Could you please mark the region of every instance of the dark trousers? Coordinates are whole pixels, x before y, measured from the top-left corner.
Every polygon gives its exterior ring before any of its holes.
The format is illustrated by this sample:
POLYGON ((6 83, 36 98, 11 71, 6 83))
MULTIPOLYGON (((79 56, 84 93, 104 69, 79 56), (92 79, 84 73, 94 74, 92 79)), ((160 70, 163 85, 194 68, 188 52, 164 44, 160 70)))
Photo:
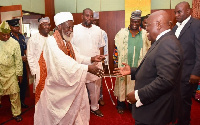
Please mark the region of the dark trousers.
MULTIPOLYGON (((116 108, 119 109, 124 109, 122 110, 126 109, 126 105, 125 101, 119 102, 121 101, 117 100, 117 104, 116 108)), ((132 110, 132 104, 128 103, 128 107, 131 112, 132 110)))
POLYGON ((144 124, 136 120, 135 121, 135 125, 146 125, 148 124, 144 124))
POLYGON ((181 95, 180 112, 178 120, 178 125, 189 125, 190 123, 190 119, 191 121, 190 117, 191 109, 192 101, 191 97, 192 99, 193 90, 193 86, 187 82, 181 82, 181 95))
POLYGON ((20 90, 20 99, 22 103, 24 103, 26 94, 26 92, 28 84, 27 75, 26 65, 23 61, 23 77, 22 82, 23 83, 19 84, 20 90))

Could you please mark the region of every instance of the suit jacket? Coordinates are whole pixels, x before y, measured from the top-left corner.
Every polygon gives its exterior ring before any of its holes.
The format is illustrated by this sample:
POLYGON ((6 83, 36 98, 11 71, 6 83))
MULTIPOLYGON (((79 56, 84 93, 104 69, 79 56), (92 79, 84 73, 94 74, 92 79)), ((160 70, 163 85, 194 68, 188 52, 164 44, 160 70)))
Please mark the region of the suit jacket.
MULTIPOLYGON (((180 42, 183 49, 184 57, 184 59, 182 77, 181 81, 187 81, 189 85, 189 81, 190 77, 191 74, 195 75, 200 76, 200 21, 196 19, 192 18, 190 18, 190 20, 186 23, 181 32, 178 38, 178 39, 180 42)), ((177 28, 177 24, 173 29, 172 31, 175 32, 178 27, 177 28)))
POLYGON ((182 66, 183 55, 180 43, 172 31, 170 31, 162 36, 156 41, 152 45, 138 68, 132 68, 131 73, 132 79, 136 80, 135 86, 135 90, 138 90, 138 93, 140 100, 143 104, 143 105, 137 108, 134 104, 133 106, 133 117, 138 121, 145 124, 162 125, 175 121, 177 117, 178 111, 178 107, 180 95, 179 96, 180 90, 180 82, 182 66))

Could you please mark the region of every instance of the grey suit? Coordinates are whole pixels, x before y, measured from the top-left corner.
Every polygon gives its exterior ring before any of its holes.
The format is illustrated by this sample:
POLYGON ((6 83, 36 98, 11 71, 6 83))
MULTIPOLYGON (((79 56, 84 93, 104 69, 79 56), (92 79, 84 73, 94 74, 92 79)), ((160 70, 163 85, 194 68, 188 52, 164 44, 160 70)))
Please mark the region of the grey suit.
POLYGON ((132 79, 136 80, 135 86, 135 90, 138 90, 138 94, 140 99, 143 104, 141 107, 137 108, 133 104, 133 118, 140 123, 151 125, 165 125, 170 122, 174 122, 176 120, 178 113, 178 104, 180 96, 179 93, 180 82, 182 66, 183 55, 180 43, 172 31, 170 31, 154 42, 149 50, 138 68, 132 68, 131 73, 132 79))
MULTIPOLYGON (((182 102, 181 102, 183 111, 182 109, 181 111, 182 111, 179 119, 180 121, 179 125, 189 125, 190 121, 190 113, 191 109, 192 101, 191 99, 193 90, 192 91, 192 86, 189 82, 190 77, 191 73, 193 75, 200 76, 200 21, 196 19, 192 18, 186 23, 186 24, 183 28, 178 38, 178 39, 180 42, 183 49, 184 56, 183 61, 184 59, 183 68, 181 82, 181 96, 182 102)), ((177 28, 177 26, 176 25, 173 29, 173 32, 175 32, 177 28)))

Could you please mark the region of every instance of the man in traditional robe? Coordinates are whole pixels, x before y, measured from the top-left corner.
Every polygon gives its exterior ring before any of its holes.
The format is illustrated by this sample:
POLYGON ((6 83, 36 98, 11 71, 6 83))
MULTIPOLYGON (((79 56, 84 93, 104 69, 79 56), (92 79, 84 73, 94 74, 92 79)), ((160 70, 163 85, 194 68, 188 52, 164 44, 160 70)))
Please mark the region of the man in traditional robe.
MULTIPOLYGON (((92 56, 99 55, 99 54, 103 55, 103 47, 105 46, 105 42, 102 36, 102 30, 97 26, 93 24, 93 11, 89 8, 87 8, 83 10, 82 19, 82 23, 74 26, 74 36, 72 42, 73 45, 77 47, 84 56, 92 56)), ((100 94, 101 80, 100 78, 88 72, 86 84, 89 94, 91 110, 91 112, 100 117, 103 117, 103 113, 99 110, 99 105, 98 103, 100 94)), ((102 68, 102 63, 99 62, 98 65, 99 68, 102 68)))
POLYGON ((20 84, 22 82, 23 68, 21 55, 20 46, 18 42, 12 38, 10 36, 10 28, 7 22, 2 22, 0 26, 0 99, 1 97, 1 96, 8 95, 10 96, 11 108, 14 119, 18 122, 22 120, 22 117, 20 116, 21 112, 20 93, 18 82, 18 80, 20 84))
POLYGON ((39 65, 38 63, 43 47, 44 43, 48 37, 49 36, 48 33, 49 35, 51 24, 50 26, 50 21, 49 17, 45 17, 40 19, 39 20, 39 26, 38 28, 39 32, 30 37, 30 38, 27 44, 27 57, 31 73, 32 74, 34 78, 33 89, 35 92, 35 83, 37 83, 39 82, 35 80, 36 76, 36 74, 40 75, 39 72, 40 74, 39 67, 38 69, 39 65))
MULTIPOLYGON (((140 27, 141 21, 141 10, 137 10, 132 12, 130 19, 130 24, 128 28, 124 28, 122 29, 116 34, 115 39, 115 43, 116 47, 115 48, 114 63, 114 67, 121 67, 123 62, 127 63, 131 66, 137 67, 140 63, 143 58, 150 47, 151 44, 147 37, 147 35, 146 30, 145 30, 140 27)), ((119 114, 123 114, 126 107, 125 101, 126 99, 126 95, 131 92, 134 88, 135 84, 135 80, 131 80, 131 76, 129 75, 127 76, 121 77, 116 79, 114 91, 114 95, 118 98, 117 101, 117 109, 119 114)), ((131 106, 129 102, 129 107, 131 111, 131 106)))
POLYGON ((11 30, 10 35, 13 39, 15 39, 20 45, 21 52, 21 56, 23 64, 23 74, 22 78, 23 76, 22 83, 19 85, 20 89, 20 95, 21 107, 24 108, 28 108, 29 106, 25 104, 25 99, 27 91, 29 91, 28 88, 29 88, 28 79, 27 65, 28 61, 27 63, 27 58, 26 54, 27 46, 25 42, 25 38, 20 32, 20 25, 19 20, 21 19, 13 19, 5 21, 8 22, 9 25, 11 30))
POLYGON ((103 75, 103 70, 99 69, 95 65, 91 65, 91 62, 96 61, 101 61, 102 58, 106 56, 85 57, 76 55, 75 50, 69 41, 70 41, 72 35, 73 29, 73 15, 69 12, 59 12, 54 17, 54 21, 57 27, 55 28, 57 29, 51 37, 48 37, 47 41, 44 44, 44 48, 39 60, 40 72, 40 78, 39 82, 36 87, 35 101, 35 105, 34 124, 37 125, 84 125, 89 125, 90 113, 89 102, 86 88, 85 84, 87 72, 92 73, 100 77, 103 75), (89 66, 81 64, 79 63, 86 63, 90 64, 89 66))

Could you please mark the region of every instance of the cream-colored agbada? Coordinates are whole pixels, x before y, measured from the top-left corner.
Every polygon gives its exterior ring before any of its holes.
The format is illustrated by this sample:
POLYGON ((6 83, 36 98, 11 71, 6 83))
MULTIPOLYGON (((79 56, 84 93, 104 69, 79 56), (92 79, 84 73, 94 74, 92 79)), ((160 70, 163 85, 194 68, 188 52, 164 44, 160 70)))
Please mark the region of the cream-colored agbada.
POLYGON ((44 77, 46 73, 46 79, 40 78, 39 83, 36 88, 36 93, 38 93, 37 90, 40 89, 40 95, 36 95, 37 100, 36 101, 34 119, 34 125, 88 125, 90 117, 90 112, 88 96, 85 84, 86 77, 88 69, 88 65, 78 64, 81 63, 86 63, 90 64, 90 58, 81 58, 78 56, 76 56, 76 61, 69 56, 68 56, 59 48, 55 38, 51 35, 44 44, 43 55, 43 60, 42 64, 39 60, 39 63, 43 65, 43 69, 45 67, 46 71, 41 68, 40 71, 45 71, 42 73, 44 77), (40 86, 42 82, 45 82, 44 86, 40 86))
MULTIPOLYGON (((128 40, 129 32, 128 28, 123 28, 116 34, 115 39, 115 45, 117 46, 118 52, 118 67, 123 67, 123 64, 121 63, 127 63, 128 65, 128 40)), ((121 77, 117 77, 115 82, 114 95, 117 96, 119 101, 125 101, 126 97, 126 95, 134 90, 135 82, 135 80, 131 80, 131 75, 126 75, 128 76, 121 77)), ((138 65, 139 65, 143 58, 146 54, 151 45, 151 44, 147 37, 147 33, 146 30, 142 29, 141 33, 142 33, 143 46, 140 52, 139 60, 138 61, 138 65)))

